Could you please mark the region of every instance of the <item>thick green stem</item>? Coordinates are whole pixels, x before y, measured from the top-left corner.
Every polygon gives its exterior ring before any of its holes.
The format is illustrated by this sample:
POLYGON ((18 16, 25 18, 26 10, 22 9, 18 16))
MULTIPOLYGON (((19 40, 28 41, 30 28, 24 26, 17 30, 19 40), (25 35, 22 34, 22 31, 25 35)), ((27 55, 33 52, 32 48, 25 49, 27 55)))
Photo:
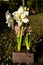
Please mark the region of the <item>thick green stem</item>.
POLYGON ((27 50, 29 50, 28 38, 28 34, 26 34, 25 38, 25 42, 27 50))
POLYGON ((28 32, 25 37, 25 41, 27 50, 30 50, 30 46, 31 42, 30 37, 28 39, 28 32))
POLYGON ((20 51, 21 47, 22 35, 20 31, 20 26, 18 26, 18 36, 17 40, 18 46, 18 51, 20 51))

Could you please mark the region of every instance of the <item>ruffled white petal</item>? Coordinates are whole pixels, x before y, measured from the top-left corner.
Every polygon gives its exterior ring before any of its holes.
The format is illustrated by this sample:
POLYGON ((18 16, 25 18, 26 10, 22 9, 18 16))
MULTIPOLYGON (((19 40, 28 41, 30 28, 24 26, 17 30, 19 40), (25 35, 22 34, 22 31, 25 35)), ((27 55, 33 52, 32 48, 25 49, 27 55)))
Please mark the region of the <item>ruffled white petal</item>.
POLYGON ((8 25, 8 27, 12 26, 10 25, 10 21, 8 20, 6 22, 8 25))
POLYGON ((11 17, 11 13, 9 13, 9 9, 6 13, 6 20, 7 20, 11 17))
POLYGON ((8 20, 11 16, 10 15, 6 15, 6 20, 8 20))
POLYGON ((18 13, 23 13, 23 7, 21 5, 18 10, 18 13))
POLYGON ((17 22, 20 27, 22 24, 22 22, 18 21, 17 22))
POLYGON ((10 24, 8 22, 8 27, 10 27, 10 24))
POLYGON ((11 14, 14 15, 18 12, 16 11, 11 14))
POLYGON ((25 23, 29 22, 28 18, 25 18, 21 20, 24 22, 25 23))
POLYGON ((8 21, 5 22, 8 23, 8 21))
POLYGON ((24 15, 28 16, 29 12, 27 10, 26 12, 25 10, 24 15))

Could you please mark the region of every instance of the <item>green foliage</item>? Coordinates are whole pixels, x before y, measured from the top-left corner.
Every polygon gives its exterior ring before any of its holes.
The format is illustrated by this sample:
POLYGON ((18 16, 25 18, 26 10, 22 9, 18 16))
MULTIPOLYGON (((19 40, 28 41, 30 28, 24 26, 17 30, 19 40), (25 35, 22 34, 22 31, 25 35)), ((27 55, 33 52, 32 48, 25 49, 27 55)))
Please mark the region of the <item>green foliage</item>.
POLYGON ((12 12, 16 10, 17 10, 18 6, 16 8, 16 4, 17 4, 16 0, 13 2, 12 0, 11 4, 9 1, 10 6, 9 7, 10 11, 12 12))
POLYGON ((42 0, 27 0, 26 3, 26 5, 30 8, 34 8, 34 9, 43 11, 43 4, 42 6, 43 2, 42 0))
POLYGON ((14 48, 13 47, 16 44, 16 37, 14 31, 10 31, 10 30, 6 31, 0 35, 0 44, 2 44, 4 46, 4 48, 6 51, 9 51, 10 50, 10 51, 13 51, 14 48), (12 48, 11 47, 12 47, 12 48), (12 48, 13 48, 13 49, 12 48))
POLYGON ((30 0, 27 0, 26 4, 29 8, 32 7, 32 3, 34 3, 30 0))
POLYGON ((32 44, 31 47, 32 47, 33 51, 36 51, 36 47, 38 43, 38 41, 40 42, 40 40, 38 40, 40 37, 43 36, 43 13, 40 14, 32 15, 29 16, 29 20, 30 20, 30 26, 32 30, 31 37, 33 38, 31 39, 31 43, 32 44), (38 40, 38 41, 37 41, 38 40))
POLYGON ((10 3, 10 6, 9 8, 12 12, 15 8, 15 3, 13 2, 14 3, 10 3))
POLYGON ((39 57, 38 60, 38 64, 42 65, 43 63, 43 49, 42 51, 42 57, 39 57))
POLYGON ((16 43, 16 37, 14 33, 14 31, 10 30, 6 31, 4 31, 4 32, 0 34, 0 61, 1 65, 3 64, 4 65, 8 64, 9 65, 13 65, 12 60, 12 51, 16 50, 15 49, 14 47, 16 43))
POLYGON ((41 14, 31 15, 29 16, 30 24, 30 26, 32 30, 32 36, 34 39, 38 39, 39 37, 43 36, 43 13, 39 13, 41 14))

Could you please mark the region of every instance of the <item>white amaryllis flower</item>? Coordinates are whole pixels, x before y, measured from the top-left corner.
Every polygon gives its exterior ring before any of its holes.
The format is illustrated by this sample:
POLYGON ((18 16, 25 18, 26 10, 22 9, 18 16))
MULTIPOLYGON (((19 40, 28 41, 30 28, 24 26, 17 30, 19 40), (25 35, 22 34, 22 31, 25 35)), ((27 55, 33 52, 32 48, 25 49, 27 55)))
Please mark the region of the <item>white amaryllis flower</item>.
POLYGON ((10 26, 10 22, 11 14, 9 13, 9 9, 6 13, 6 22, 8 25, 9 28, 10 26))
POLYGON ((13 26, 14 19, 11 17, 11 13, 9 13, 9 9, 6 13, 6 22, 8 25, 8 27, 12 27, 10 26, 14 27, 13 26))
POLYGON ((5 15, 7 21, 11 16, 11 13, 9 13, 9 10, 8 10, 5 15))
POLYGON ((29 21, 27 17, 29 13, 26 9, 25 11, 24 9, 21 5, 18 10, 18 11, 13 12, 12 14, 14 17, 14 18, 18 24, 20 27, 24 21, 24 23, 30 22, 29 21))
POLYGON ((8 27, 10 27, 10 24, 8 20, 5 22, 8 23, 8 27))

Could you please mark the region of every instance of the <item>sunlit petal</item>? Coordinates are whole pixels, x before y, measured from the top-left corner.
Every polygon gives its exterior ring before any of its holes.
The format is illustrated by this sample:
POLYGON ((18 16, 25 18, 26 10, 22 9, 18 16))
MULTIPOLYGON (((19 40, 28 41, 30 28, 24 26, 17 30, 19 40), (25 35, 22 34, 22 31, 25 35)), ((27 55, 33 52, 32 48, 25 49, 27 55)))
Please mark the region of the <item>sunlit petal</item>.
POLYGON ((8 22, 8 27, 10 27, 10 24, 8 22))
POLYGON ((8 23, 8 21, 5 22, 8 23))
POLYGON ((25 18, 21 20, 24 22, 25 23, 29 22, 28 18, 25 18))
POLYGON ((28 16, 29 12, 27 10, 26 12, 25 10, 24 15, 28 16))
POLYGON ((18 10, 18 13, 23 13, 23 7, 21 5, 18 10))
POLYGON ((16 11, 11 14, 14 15, 18 12, 16 11))
POLYGON ((7 20, 11 17, 11 13, 9 13, 9 9, 6 13, 6 20, 7 20))
POLYGON ((20 27, 22 24, 22 22, 18 21, 17 22, 20 27))

